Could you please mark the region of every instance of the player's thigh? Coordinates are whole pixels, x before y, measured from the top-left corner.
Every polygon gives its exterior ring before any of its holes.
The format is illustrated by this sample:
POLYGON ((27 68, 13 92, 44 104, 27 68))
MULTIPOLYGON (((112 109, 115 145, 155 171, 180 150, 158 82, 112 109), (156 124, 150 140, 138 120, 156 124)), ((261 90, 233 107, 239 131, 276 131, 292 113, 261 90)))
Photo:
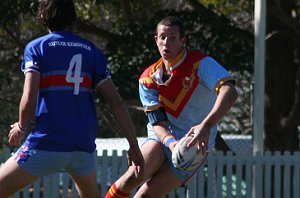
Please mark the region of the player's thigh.
POLYGON ((145 163, 145 176, 148 177, 152 176, 155 172, 157 172, 159 168, 163 165, 166 159, 165 156, 164 150, 161 144, 153 140, 150 140, 143 144, 141 148, 141 151, 143 155, 145 163))
MULTIPOLYGON (((158 171, 165 161, 166 160, 163 148, 161 144, 153 140, 149 140, 151 141, 148 141, 142 145, 141 150, 144 160, 145 163, 144 168, 144 179, 146 180, 158 171)), ((131 168, 134 169, 134 167, 131 168)))
POLYGON ((164 152, 161 145, 157 142, 153 140, 150 140, 143 144, 141 148, 141 151, 144 158, 145 163, 144 168, 144 174, 137 177, 136 176, 135 172, 135 168, 134 166, 130 166, 126 172, 116 181, 116 185, 122 189, 126 191, 130 191, 138 185, 149 178, 154 174, 155 174, 164 162, 165 161, 165 157, 164 152))
POLYGON ((96 175, 96 171, 92 169, 91 173, 85 176, 81 176, 73 175, 71 173, 71 176, 76 185, 76 187, 79 193, 81 198, 99 198, 100 196, 99 188, 98 188, 96 175))
POLYGON ((26 170, 19 166, 15 161, 14 156, 10 158, 0 167, 0 197, 2 198, 3 197, 4 198, 13 193, 32 183, 39 178, 31 174, 26 170))
POLYGON ((171 169, 167 162, 164 163, 164 164, 155 175, 141 186, 138 191, 135 195, 135 198, 147 197, 152 198, 157 198, 162 197, 181 185, 182 182, 178 179, 171 169))

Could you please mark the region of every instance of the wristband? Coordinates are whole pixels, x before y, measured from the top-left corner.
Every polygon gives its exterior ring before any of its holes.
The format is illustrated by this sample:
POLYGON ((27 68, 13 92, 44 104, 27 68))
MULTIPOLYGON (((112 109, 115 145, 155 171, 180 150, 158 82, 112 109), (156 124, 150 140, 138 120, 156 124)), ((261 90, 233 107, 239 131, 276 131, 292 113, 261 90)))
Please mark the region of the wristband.
POLYGON ((171 143, 177 141, 173 138, 174 137, 170 138, 165 142, 165 147, 169 148, 169 147, 171 143))
POLYGON ((173 136, 170 134, 165 135, 162 139, 161 141, 164 145, 164 140, 169 136, 173 136))
POLYGON ((18 122, 18 127, 22 133, 25 133, 26 129, 21 127, 19 123, 18 122))

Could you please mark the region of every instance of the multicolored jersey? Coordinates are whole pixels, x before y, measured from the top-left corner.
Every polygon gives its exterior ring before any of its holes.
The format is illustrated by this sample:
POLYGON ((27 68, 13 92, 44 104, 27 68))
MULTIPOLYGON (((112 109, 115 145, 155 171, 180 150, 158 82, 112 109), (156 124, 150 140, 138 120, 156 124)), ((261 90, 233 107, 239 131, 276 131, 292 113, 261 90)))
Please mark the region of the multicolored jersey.
MULTIPOLYGON (((146 113, 157 109, 163 107, 166 113, 170 130, 176 139, 180 139, 189 131, 191 127, 200 123, 208 114, 211 110, 216 100, 219 89, 223 83, 233 80, 233 79, 229 72, 225 69, 211 57, 199 52, 183 50, 177 58, 171 68, 172 73, 168 80, 163 80, 163 61, 161 59, 147 68, 140 77, 139 82, 139 89, 140 99, 146 113)), ((215 143, 215 138, 217 131, 217 126, 214 126, 211 131, 209 142, 209 148, 213 147, 215 143)), ((148 137, 151 138, 157 139, 157 137, 154 138, 154 133, 152 125, 148 123, 148 137)))
POLYGON ((38 72, 40 75, 40 88, 37 100, 36 115, 36 121, 35 126, 25 141, 25 146, 42 150, 53 151, 61 151, 65 152, 72 151, 94 152, 96 146, 94 142, 98 126, 96 112, 92 93, 92 89, 104 81, 105 79, 110 78, 110 74, 107 68, 107 63, 105 58, 101 51, 93 44, 89 41, 84 39, 73 33, 60 31, 53 32, 30 42, 25 48, 24 57, 21 68, 24 73, 31 72, 38 72))

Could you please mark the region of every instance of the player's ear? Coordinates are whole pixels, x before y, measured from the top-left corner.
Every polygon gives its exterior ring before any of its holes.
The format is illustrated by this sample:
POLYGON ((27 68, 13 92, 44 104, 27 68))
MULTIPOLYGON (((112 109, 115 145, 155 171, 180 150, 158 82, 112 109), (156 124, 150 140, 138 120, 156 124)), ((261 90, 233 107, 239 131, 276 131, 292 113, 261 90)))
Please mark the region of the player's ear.
POLYGON ((154 37, 156 43, 157 45, 157 43, 158 38, 156 34, 154 37))

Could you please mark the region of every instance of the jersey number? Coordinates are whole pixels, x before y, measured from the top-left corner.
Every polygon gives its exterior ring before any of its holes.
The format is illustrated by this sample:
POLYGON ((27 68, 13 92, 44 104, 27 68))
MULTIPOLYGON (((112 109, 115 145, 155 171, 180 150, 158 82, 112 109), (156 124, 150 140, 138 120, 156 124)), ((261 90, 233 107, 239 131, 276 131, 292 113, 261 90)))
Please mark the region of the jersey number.
POLYGON ((73 56, 69 64, 69 67, 66 76, 66 81, 70 83, 74 83, 74 95, 78 95, 79 94, 80 84, 81 83, 83 82, 83 77, 81 77, 82 58, 82 56, 81 54, 77 54, 73 56))

